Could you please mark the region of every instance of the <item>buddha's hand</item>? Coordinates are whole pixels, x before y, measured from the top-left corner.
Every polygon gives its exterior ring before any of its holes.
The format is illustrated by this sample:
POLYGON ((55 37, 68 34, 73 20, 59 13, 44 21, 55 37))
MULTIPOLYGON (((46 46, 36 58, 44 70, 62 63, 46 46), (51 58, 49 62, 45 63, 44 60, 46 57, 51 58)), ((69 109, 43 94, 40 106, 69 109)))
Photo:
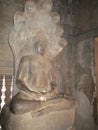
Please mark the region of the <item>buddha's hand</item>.
POLYGON ((45 96, 39 96, 41 97, 36 97, 35 100, 38 101, 46 101, 47 100, 45 96))
POLYGON ((46 101, 47 100, 45 96, 41 96, 40 99, 42 101, 46 101))

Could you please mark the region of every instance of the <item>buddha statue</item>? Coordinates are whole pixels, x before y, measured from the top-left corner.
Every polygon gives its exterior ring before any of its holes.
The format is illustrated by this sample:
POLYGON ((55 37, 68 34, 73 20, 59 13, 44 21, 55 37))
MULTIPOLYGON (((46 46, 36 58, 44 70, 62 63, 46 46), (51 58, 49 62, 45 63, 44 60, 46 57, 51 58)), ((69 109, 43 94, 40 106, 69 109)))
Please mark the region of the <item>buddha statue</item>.
POLYGON ((54 129, 61 130, 67 130, 67 128, 70 128, 70 130, 73 130, 75 109, 75 101, 66 99, 63 93, 61 93, 59 88, 62 86, 62 81, 59 70, 55 65, 53 59, 50 58, 48 54, 47 45, 47 40, 44 34, 42 32, 37 34, 34 41, 35 41, 33 50, 35 54, 31 55, 27 55, 23 56, 20 60, 18 69, 16 77, 16 84, 20 91, 14 96, 8 105, 5 105, 1 113, 0 119, 1 121, 2 130, 38 130, 42 129, 47 130, 56 130, 54 129), (45 122, 43 123, 45 124, 41 124, 41 121, 45 122), (49 126, 48 127, 46 122, 48 122, 49 126), (38 127, 36 127, 37 122, 38 123, 38 127))
POLYGON ((24 12, 16 13, 14 17, 14 27, 11 32, 9 36, 9 42, 12 48, 14 54, 15 64, 15 83, 14 91, 18 89, 18 90, 13 96, 9 104, 6 104, 3 108, 0 115, 0 123, 2 127, 2 130, 59 130, 74 130, 74 124, 75 114, 76 102, 74 99, 70 99, 66 98, 65 94, 62 90, 63 86, 62 75, 60 71, 60 68, 56 65, 55 60, 57 56, 62 50, 66 44, 66 40, 62 36, 63 32, 63 28, 60 24, 60 17, 58 13, 52 11, 52 0, 43 0, 35 1, 28 0, 25 5, 24 12))
POLYGON ((10 111, 13 113, 18 114, 22 114, 36 109, 40 106, 39 103, 40 102, 46 102, 47 100, 51 100, 59 97, 59 93, 57 89, 58 88, 60 88, 60 83, 61 81, 58 69, 53 65, 53 60, 49 58, 47 50, 47 41, 44 35, 42 38, 42 33, 40 38, 38 38, 38 36, 41 34, 37 34, 37 38, 36 38, 37 40, 34 45, 34 55, 27 55, 22 57, 20 61, 18 70, 17 75, 16 82, 17 86, 20 90, 13 98, 10 103, 10 111))

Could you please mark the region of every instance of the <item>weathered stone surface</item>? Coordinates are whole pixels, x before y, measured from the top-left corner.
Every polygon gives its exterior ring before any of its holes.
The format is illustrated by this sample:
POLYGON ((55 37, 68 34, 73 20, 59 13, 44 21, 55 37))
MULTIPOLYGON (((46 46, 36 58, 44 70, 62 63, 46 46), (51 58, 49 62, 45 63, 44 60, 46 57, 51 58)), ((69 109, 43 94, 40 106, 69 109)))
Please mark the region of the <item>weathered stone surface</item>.
POLYGON ((95 89, 95 81, 94 66, 94 51, 93 53, 94 47, 93 38, 88 38, 90 39, 86 39, 81 41, 79 40, 80 41, 75 41, 74 46, 73 44, 74 52, 74 56, 73 54, 74 62, 74 68, 75 66, 74 70, 75 68, 74 75, 74 84, 75 88, 76 88, 84 92, 87 96, 91 103, 92 101, 95 89))
POLYGON ((13 66, 14 68, 13 61, 13 56, 12 51, 8 43, 8 41, 9 33, 12 27, 13 21, 13 16, 16 11, 17 10, 21 10, 23 6, 20 7, 20 5, 16 4, 17 3, 13 0, 8 0, 10 1, 4 0, 0 0, 0 49, 1 47, 0 52, 0 74, 4 75, 2 74, 12 75, 13 73, 13 66))
POLYGON ((96 0, 91 1, 93 0, 81 0, 83 1, 77 0, 72 0, 72 10, 73 26, 73 34, 76 35, 85 33, 91 31, 95 29, 95 30, 98 29, 98 19, 97 14, 98 10, 97 6, 98 8, 98 1, 96 0))
POLYGON ((60 17, 58 13, 52 11, 52 1, 50 0, 45 1, 41 0, 37 2, 31 1, 27 1, 25 4, 24 11, 22 12, 16 12, 14 16, 14 26, 9 36, 9 42, 12 48, 14 54, 15 62, 15 77, 16 75, 19 63, 20 60, 22 56, 27 55, 34 55, 34 49, 33 51, 34 45, 34 43, 37 42, 37 38, 36 38, 40 32, 43 32, 46 38, 47 42, 47 55, 52 59, 56 57, 61 51, 64 47, 67 42, 66 41, 64 37, 63 39, 63 28, 60 24, 60 17))
POLYGON ((83 130, 95 130, 95 125, 93 117, 93 107, 90 103, 90 102, 85 94, 81 91, 77 91, 76 95, 77 103, 76 114, 75 123, 76 129, 83 130))

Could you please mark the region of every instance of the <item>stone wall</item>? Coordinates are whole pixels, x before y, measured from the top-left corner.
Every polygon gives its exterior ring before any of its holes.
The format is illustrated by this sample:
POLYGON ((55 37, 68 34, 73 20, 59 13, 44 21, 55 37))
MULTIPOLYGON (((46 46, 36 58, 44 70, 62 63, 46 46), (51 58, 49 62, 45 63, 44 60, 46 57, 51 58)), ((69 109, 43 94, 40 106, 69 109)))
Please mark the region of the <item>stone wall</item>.
POLYGON ((0 49, 1 47, 0 52, 0 74, 7 74, 5 75, 13 74, 13 56, 12 51, 8 43, 8 40, 9 34, 13 25, 13 16, 16 11, 21 10, 23 9, 23 5, 22 5, 18 3, 16 4, 17 1, 15 0, 16 1, 12 0, 0 0, 0 49))
MULTIPOLYGON (((89 0, 84 1, 75 0, 77 1, 69 0, 64 0, 66 1, 60 0, 56 1, 54 0, 55 4, 54 9, 58 11, 61 15, 61 23, 65 28, 65 38, 67 38, 68 42, 67 46, 65 48, 59 56, 58 59, 58 64, 60 64, 60 67, 63 68, 61 71, 64 76, 63 75, 64 81, 64 88, 67 92, 67 88, 70 88, 68 89, 73 90, 73 88, 77 88, 83 90, 90 100, 90 102, 93 95, 95 84, 94 65, 94 37, 97 33, 97 31, 96 30, 92 31, 92 29, 96 28, 98 24, 97 25, 97 21, 95 25, 96 17, 97 17, 93 9, 96 6, 97 2, 96 0, 92 2, 89 0), (87 19, 90 19, 89 23, 87 23, 87 19), (89 82, 86 85, 87 82, 84 83, 84 80, 89 82), (84 15, 84 11, 86 11, 86 15, 84 15), (92 12, 93 20, 92 19, 91 14, 92 12), (69 29, 67 30, 66 31, 66 26, 69 29), (81 87, 81 83, 82 81, 83 85, 81 87), (79 26, 80 30, 77 29, 79 26), (94 26, 89 26, 92 24, 94 26), (86 28, 84 27, 87 25, 88 25, 86 28), (91 85, 89 90, 89 85, 91 85), (80 23, 79 21, 80 19, 80 23), (88 89, 87 87, 88 85, 88 89)), ((96 7, 95 9, 97 11, 98 11, 96 7)))
POLYGON ((81 34, 82 32, 82 34, 90 31, 96 29, 98 29, 98 14, 97 16, 98 12, 98 0, 74 0, 76 1, 72 0, 72 12, 73 24, 74 22, 73 27, 73 34, 76 35, 81 34))
POLYGON ((74 77, 74 84, 75 88, 82 90, 87 96, 91 102, 93 97, 93 93, 95 90, 95 77, 94 66, 95 68, 94 63, 94 39, 92 38, 88 38, 90 39, 86 39, 77 41, 76 40, 73 46, 74 50, 74 66, 75 70, 74 77))

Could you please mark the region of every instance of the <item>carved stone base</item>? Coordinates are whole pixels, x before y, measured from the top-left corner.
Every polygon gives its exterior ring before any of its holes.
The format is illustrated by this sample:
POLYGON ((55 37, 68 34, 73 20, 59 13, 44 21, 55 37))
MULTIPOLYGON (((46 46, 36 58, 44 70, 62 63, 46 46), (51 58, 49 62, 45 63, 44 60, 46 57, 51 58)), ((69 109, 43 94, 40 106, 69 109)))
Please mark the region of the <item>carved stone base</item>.
POLYGON ((10 112, 9 112, 8 108, 4 108, 6 109, 5 117, 4 115, 3 117, 3 111, 5 111, 4 109, 2 112, 2 114, 3 118, 1 118, 2 126, 2 130, 73 130, 72 128, 74 124, 75 112, 75 103, 71 102, 68 101, 64 99, 60 99, 58 103, 58 100, 57 103, 51 104, 48 105, 47 108, 43 109, 43 110, 41 109, 37 112, 30 112, 25 114, 19 115, 15 115, 10 112))

